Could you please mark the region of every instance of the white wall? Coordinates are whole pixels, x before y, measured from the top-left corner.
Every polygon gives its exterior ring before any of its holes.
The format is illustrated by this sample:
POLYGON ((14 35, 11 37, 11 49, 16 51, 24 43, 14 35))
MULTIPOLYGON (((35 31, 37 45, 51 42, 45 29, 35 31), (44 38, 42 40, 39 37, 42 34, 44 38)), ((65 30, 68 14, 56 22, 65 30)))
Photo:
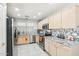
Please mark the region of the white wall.
POLYGON ((30 21, 32 22, 29 21, 26 23, 27 27, 27 31, 26 29, 27 33, 34 35, 38 34, 37 33, 37 22, 34 22, 30 21))
POLYGON ((16 22, 15 26, 17 27, 18 31, 23 32, 25 32, 21 35, 29 35, 30 41, 30 43, 33 42, 33 36, 31 35, 37 35, 37 22, 33 21, 29 21, 21 19, 16 19, 16 21, 14 22, 16 22))
POLYGON ((30 37, 29 36, 30 40, 30 43, 35 42, 33 40, 33 36, 31 35, 37 35, 37 23, 36 22, 32 22, 28 21, 26 24, 27 26, 26 31, 27 35, 28 33, 30 37))
POLYGON ((6 4, 0 3, 0 55, 6 55, 6 4))
POLYGON ((17 27, 18 31, 23 32, 23 30, 25 34, 33 34, 33 35, 37 34, 37 30, 36 32, 37 28, 37 22, 29 21, 21 19, 16 19, 16 23, 15 26, 17 27))

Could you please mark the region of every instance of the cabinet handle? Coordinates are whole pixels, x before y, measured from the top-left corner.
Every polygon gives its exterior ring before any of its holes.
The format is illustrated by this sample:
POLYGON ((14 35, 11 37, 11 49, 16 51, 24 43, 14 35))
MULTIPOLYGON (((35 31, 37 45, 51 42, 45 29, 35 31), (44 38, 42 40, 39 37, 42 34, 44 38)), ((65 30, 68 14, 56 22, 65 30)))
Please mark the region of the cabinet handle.
POLYGON ((6 45, 4 44, 6 43, 2 43, 2 46, 6 45))
POLYGON ((0 48, 4 46, 6 44, 4 43, 3 42, 0 46, 0 48))

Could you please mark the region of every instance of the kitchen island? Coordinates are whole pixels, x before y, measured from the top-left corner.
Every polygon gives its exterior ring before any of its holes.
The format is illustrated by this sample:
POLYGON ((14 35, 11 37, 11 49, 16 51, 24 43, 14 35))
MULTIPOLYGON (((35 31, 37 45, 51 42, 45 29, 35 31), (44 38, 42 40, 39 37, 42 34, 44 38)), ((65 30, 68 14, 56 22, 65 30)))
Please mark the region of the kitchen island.
POLYGON ((17 45, 28 44, 29 42, 29 36, 27 35, 20 35, 16 38, 15 42, 16 40, 15 44, 17 45))
POLYGON ((78 51, 79 47, 79 42, 77 41, 69 41, 66 39, 62 39, 55 37, 49 36, 45 36, 45 49, 50 55, 55 56, 79 56, 79 49, 78 51))

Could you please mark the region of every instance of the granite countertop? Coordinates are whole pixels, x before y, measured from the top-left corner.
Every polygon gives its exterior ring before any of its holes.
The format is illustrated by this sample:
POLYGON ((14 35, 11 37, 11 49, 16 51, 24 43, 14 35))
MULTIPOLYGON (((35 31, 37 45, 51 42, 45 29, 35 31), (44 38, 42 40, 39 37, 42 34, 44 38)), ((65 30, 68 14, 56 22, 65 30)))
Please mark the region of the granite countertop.
POLYGON ((44 37, 49 38, 54 41, 64 45, 69 47, 72 48, 70 47, 74 47, 78 45, 79 45, 79 42, 77 41, 70 41, 66 39, 61 39, 56 37, 50 36, 46 36, 44 37))

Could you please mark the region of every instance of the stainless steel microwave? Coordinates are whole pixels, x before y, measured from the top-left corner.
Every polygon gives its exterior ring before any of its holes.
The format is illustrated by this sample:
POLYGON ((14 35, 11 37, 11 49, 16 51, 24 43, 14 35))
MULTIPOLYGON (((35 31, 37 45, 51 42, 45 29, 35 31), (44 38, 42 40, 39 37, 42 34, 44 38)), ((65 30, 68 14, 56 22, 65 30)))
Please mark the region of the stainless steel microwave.
POLYGON ((49 29, 49 24, 44 24, 42 27, 42 29, 49 29))

